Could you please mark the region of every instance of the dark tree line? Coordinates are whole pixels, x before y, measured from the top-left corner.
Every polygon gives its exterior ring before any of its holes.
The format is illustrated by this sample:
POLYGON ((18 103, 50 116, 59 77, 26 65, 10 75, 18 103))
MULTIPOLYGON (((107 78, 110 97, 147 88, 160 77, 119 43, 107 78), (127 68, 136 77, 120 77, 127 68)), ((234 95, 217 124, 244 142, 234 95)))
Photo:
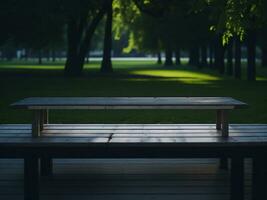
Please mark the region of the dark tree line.
POLYGON ((242 47, 247 49, 247 79, 253 81, 256 77, 256 47, 259 43, 262 50, 262 65, 266 67, 267 59, 266 22, 265 18, 266 2, 262 0, 252 0, 245 3, 240 0, 229 0, 225 1, 215 0, 170 0, 166 1, 158 0, 75 0, 5 0, 0 2, 0 22, 4 28, 0 33, 0 46, 8 44, 34 51, 41 64, 43 55, 51 55, 55 58, 55 50, 61 48, 66 49, 67 55, 65 70, 66 76, 80 76, 82 72, 93 42, 92 40, 100 23, 104 24, 103 55, 101 66, 101 72, 112 72, 111 54, 112 50, 114 15, 114 3, 119 5, 122 26, 127 27, 128 35, 132 34, 136 48, 155 54, 158 58, 158 63, 162 64, 161 52, 165 53, 165 66, 181 65, 181 51, 189 51, 189 64, 200 68, 207 67, 217 69, 219 73, 241 78, 242 66, 241 58, 242 52, 242 47), (174 55, 175 63, 171 60, 174 55), (210 31, 212 25, 214 30, 210 31))

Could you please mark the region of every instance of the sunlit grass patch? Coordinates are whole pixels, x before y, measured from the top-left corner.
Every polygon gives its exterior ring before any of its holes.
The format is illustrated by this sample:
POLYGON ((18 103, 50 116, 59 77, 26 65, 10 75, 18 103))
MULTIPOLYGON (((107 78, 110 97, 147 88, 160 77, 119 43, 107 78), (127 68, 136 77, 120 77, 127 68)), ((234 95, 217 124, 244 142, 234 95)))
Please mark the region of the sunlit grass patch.
POLYGON ((221 80, 221 78, 217 76, 199 72, 182 70, 178 70, 154 69, 149 70, 134 70, 128 73, 135 75, 145 76, 149 76, 152 78, 160 78, 170 80, 176 80, 186 84, 207 84, 211 81, 214 81, 221 80))
POLYGON ((261 77, 257 76, 256 79, 258 81, 267 81, 267 77, 261 77))

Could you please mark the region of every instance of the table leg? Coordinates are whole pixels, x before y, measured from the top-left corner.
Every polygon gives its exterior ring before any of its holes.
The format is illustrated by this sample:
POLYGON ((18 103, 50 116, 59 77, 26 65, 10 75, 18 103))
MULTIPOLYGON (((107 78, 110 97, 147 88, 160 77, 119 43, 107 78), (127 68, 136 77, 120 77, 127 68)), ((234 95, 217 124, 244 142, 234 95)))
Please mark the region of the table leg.
POLYGON ((44 124, 49 124, 49 110, 47 109, 45 110, 44 111, 43 115, 44 117, 44 124))
POLYGON ((44 124, 48 124, 48 110, 41 110, 41 114, 40 127, 41 132, 42 131, 44 126, 44 124))
POLYGON ((231 162, 231 200, 243 200, 244 198, 244 159, 240 156, 234 156, 236 157, 232 157, 231 162))
POLYGON ((266 167, 267 167, 266 163, 265 156, 258 155, 253 158, 253 168, 252 187, 252 200, 260 200, 265 199, 267 198, 266 185, 266 177, 267 179, 266 171, 266 167))
MULTIPOLYGON (((227 138, 229 135, 229 128, 228 115, 228 111, 226 110, 220 110, 218 111, 217 112, 218 118, 220 119, 221 123, 221 127, 222 137, 227 138)), ((224 156, 220 158, 220 168, 226 170, 228 169, 228 158, 224 156)))
POLYGON ((39 170, 38 157, 30 156, 31 157, 24 158, 24 200, 38 200, 39 198, 39 170))
POLYGON ((217 110, 216 113, 217 111, 216 116, 216 128, 217 130, 221 130, 222 123, 221 119, 222 121, 221 114, 221 110, 217 110))
POLYGON ((32 129, 32 137, 38 137, 40 136, 42 116, 41 115, 42 111, 38 110, 35 110, 33 114, 32 129))
POLYGON ((222 136, 224 137, 228 137, 229 135, 229 126, 228 115, 228 111, 226 110, 222 110, 221 112, 222 128, 222 136))

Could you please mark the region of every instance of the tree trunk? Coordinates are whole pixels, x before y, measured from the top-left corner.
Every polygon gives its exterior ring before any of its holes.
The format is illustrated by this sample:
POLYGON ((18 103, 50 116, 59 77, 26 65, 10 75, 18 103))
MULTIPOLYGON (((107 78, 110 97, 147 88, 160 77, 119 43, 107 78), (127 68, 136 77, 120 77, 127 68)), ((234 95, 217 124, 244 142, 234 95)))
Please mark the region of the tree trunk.
POLYGON ((50 61, 50 50, 47 50, 46 55, 47 62, 48 61, 50 61))
POLYGON ((207 60, 207 49, 206 45, 202 45, 201 48, 201 65, 200 63, 199 67, 206 67, 208 65, 207 60))
POLYGON ((38 50, 38 64, 41 65, 42 63, 42 50, 38 50))
POLYGON ((176 66, 182 65, 181 64, 181 60, 180 49, 178 46, 175 50, 175 62, 176 66))
POLYGON ((55 62, 56 60, 56 53, 54 49, 52 49, 52 62, 55 62))
POLYGON ((90 58, 89 53, 86 57, 86 63, 89 64, 90 58))
POLYGON ((166 47, 165 52, 165 64, 163 65, 168 66, 172 66, 173 65, 172 56, 172 49, 170 47, 166 47))
POLYGON ((231 76, 233 75, 233 42, 232 38, 229 42, 229 43, 227 47, 227 74, 231 76))
POLYGON ((161 65, 162 64, 162 60, 161 53, 160 50, 157 54, 157 64, 161 65))
POLYGON ((82 74, 83 64, 80 62, 79 57, 79 47, 80 38, 78 37, 77 22, 74 20, 76 19, 69 19, 68 26, 67 34, 68 36, 68 43, 67 56, 67 60, 65 66, 65 74, 68 76, 79 76, 82 74))
POLYGON ((212 68, 214 67, 214 62, 213 64, 214 56, 214 47, 212 42, 209 46, 209 67, 212 68))
POLYGON ((262 49, 261 61, 262 67, 267 67, 267 44, 263 44, 261 49, 262 49))
POLYGON ((241 71, 242 73, 241 68, 241 44, 240 40, 236 35, 235 40, 235 65, 234 74, 235 78, 240 79, 241 79, 241 71))
POLYGON ((252 29, 250 30, 248 30, 247 47, 247 53, 248 51, 247 60, 247 80, 251 81, 255 81, 256 79, 256 31, 252 29))
POLYGON ((90 43, 97 26, 104 15, 106 10, 104 4, 102 7, 93 19, 89 22, 85 21, 88 19, 87 12, 83 13, 78 13, 79 16, 71 17, 70 16, 68 20, 67 33, 67 38, 68 43, 67 54, 67 59, 65 65, 65 75, 70 76, 80 76, 82 73, 83 68, 87 52, 89 52, 90 43))
POLYGON ((190 49, 189 64, 195 66, 199 66, 199 48, 200 47, 197 46, 193 47, 190 49))
POLYGON ((113 14, 113 10, 112 6, 113 0, 108 0, 107 4, 107 15, 105 28, 104 45, 103 57, 101 67, 101 72, 111 72, 113 71, 112 66, 111 56, 112 46, 112 26, 113 14))
POLYGON ((225 70, 224 57, 224 48, 222 42, 222 37, 223 36, 219 35, 218 34, 216 42, 215 55, 215 66, 219 71, 220 74, 224 74, 225 70))
POLYGON ((27 61, 28 61, 29 54, 29 50, 27 49, 25 49, 24 60, 27 61))

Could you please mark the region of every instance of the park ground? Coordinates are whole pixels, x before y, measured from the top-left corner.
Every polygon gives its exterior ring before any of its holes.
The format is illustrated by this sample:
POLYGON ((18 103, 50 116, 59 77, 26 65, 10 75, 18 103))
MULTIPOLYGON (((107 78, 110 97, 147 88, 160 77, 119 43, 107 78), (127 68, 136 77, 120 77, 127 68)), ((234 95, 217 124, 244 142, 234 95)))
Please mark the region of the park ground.
MULTIPOLYGON (((0 106, 0 123, 31 123, 31 112, 24 110, 17 110, 9 107, 10 104, 20 99, 27 97, 47 96, 51 97, 56 96, 229 96, 245 102, 249 104, 249 108, 240 110, 232 111, 230 117, 231 123, 267 123, 267 68, 258 67, 257 72, 257 82, 251 82, 246 81, 244 71, 242 80, 236 80, 231 77, 218 74, 216 70, 207 68, 201 69, 185 65, 170 67, 159 66, 152 60, 126 61, 113 61, 114 73, 110 74, 101 74, 99 71, 100 62, 94 61, 86 65, 84 76, 77 78, 65 78, 63 72, 63 62, 47 62, 42 65, 36 65, 35 62, 0 62, 0 89, 1 93, 0 106)), ((172 110, 163 111, 153 110, 139 110, 89 111, 52 111, 51 116, 51 122, 60 123, 213 123, 215 118, 215 113, 210 111, 194 111, 172 110)))

